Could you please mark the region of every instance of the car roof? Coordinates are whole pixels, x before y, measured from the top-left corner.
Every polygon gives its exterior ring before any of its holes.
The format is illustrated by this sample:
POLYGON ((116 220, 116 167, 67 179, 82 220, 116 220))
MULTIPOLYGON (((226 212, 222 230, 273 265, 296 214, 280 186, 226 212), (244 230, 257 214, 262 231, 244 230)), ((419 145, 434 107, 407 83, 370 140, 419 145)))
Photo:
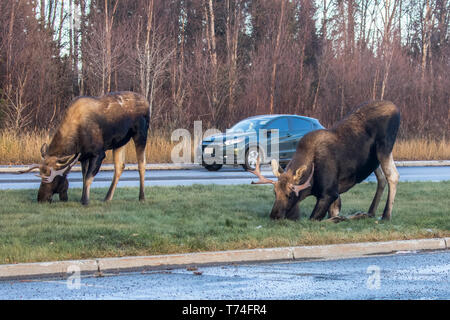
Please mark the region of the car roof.
POLYGON ((318 121, 317 119, 309 117, 296 115, 290 114, 274 114, 272 115, 260 115, 254 116, 244 119, 240 120, 242 121, 247 120, 269 120, 281 117, 293 117, 300 118, 313 121, 318 121))

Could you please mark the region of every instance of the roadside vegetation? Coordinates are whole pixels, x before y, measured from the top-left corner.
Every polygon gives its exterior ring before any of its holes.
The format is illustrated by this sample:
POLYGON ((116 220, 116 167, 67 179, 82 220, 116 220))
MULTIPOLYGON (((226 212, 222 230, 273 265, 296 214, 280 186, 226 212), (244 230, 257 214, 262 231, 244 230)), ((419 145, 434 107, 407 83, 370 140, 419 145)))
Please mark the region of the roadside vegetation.
MULTIPOLYGON (((70 189, 68 203, 40 204, 36 202, 36 190, 1 191, 0 199, 0 264, 137 255, 147 255, 269 247, 410 239, 450 236, 449 197, 450 181, 435 183, 399 183, 392 221, 386 222, 375 219, 369 219, 338 223, 312 222, 307 219, 314 206, 314 197, 307 198, 301 205, 302 218, 298 221, 270 221, 269 216, 274 197, 272 187, 243 185, 237 186, 197 185, 186 187, 146 187, 147 202, 141 204, 137 199, 137 190, 133 188, 121 188, 116 192, 115 199, 109 203, 102 202, 107 189, 92 189, 91 204, 87 207, 82 207, 79 202, 82 189, 70 189)), ((342 196, 343 205, 341 214, 348 215, 368 209, 376 188, 375 183, 362 183, 342 196)), ((377 214, 377 218, 381 216, 386 196, 386 191, 377 214)))
MULTIPOLYGON (((45 131, 41 131, 29 133, 25 133, 18 135, 11 131, 5 130, 0 132, 0 165, 14 165, 35 163, 41 161, 41 157, 40 148, 44 142, 49 143, 53 136, 45 131)), ((146 156, 147 163, 167 163, 171 162, 171 152, 173 147, 176 143, 170 142, 170 135, 165 135, 154 133, 150 133, 147 141, 146 156)), ((136 156, 133 141, 126 146, 126 163, 136 163, 136 156)), ((113 163, 111 150, 107 152, 107 157, 103 163, 113 163)))
MULTIPOLYGON (((0 165, 7 165, 28 164, 35 163, 40 161, 40 149, 43 143, 51 141, 51 134, 45 131, 40 131, 32 133, 26 133, 19 135, 11 131, 5 130, 0 132, 0 165)), ((444 140, 411 139, 409 140, 398 140, 394 147, 394 160, 446 160, 450 159, 450 141, 444 140)), ((170 134, 151 132, 148 139, 148 143, 146 151, 146 158, 148 163, 167 163, 171 162, 171 152, 176 143, 170 141, 170 134)), ((134 147, 131 141, 126 148, 126 163, 135 163, 136 159, 134 147)), ((112 154, 109 150, 104 163, 112 163, 112 154)))

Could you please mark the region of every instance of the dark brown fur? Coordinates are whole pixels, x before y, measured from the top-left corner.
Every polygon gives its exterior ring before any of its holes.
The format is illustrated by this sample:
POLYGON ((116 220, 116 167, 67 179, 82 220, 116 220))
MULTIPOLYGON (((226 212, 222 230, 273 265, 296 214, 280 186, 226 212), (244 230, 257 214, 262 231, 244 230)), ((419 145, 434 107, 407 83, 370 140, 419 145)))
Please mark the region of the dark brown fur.
POLYGON ((280 176, 275 189, 276 199, 271 214, 271 218, 285 218, 296 219, 298 215, 298 203, 309 195, 315 196, 317 200, 316 205, 310 217, 315 220, 322 220, 328 211, 331 218, 335 218, 340 210, 340 195, 365 179, 375 170, 379 186, 369 211, 368 216, 374 216, 386 182, 385 176, 389 187, 389 195, 383 215, 383 219, 390 219, 398 178, 398 173, 393 162, 392 151, 396 138, 400 121, 400 115, 396 106, 389 101, 376 101, 362 106, 328 130, 322 130, 314 131, 304 136, 298 143, 295 155, 288 165, 285 172, 280 176), (305 181, 312 169, 314 163, 314 174, 310 187, 300 192, 297 197, 288 187, 288 183, 299 184, 305 181), (303 171, 299 178, 298 174, 299 170, 303 171))
POLYGON ((38 193, 38 202, 52 202, 53 197, 54 193, 59 195, 59 200, 64 202, 68 200, 68 196, 67 192, 68 192, 69 183, 66 175, 62 176, 56 176, 54 183, 41 183, 38 193))

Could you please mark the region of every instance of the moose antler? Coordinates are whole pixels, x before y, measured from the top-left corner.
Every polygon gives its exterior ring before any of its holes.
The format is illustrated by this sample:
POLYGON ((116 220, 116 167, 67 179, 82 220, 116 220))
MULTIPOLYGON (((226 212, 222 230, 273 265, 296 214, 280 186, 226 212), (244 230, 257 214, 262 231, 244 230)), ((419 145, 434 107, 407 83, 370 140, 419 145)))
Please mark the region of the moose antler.
POLYGON ((27 169, 18 171, 17 173, 20 174, 26 173, 32 171, 33 169, 40 168, 40 164, 33 164, 27 169))
POLYGON ((257 182, 252 181, 251 184, 276 184, 276 182, 270 179, 265 178, 261 173, 260 168, 260 158, 258 155, 257 160, 255 167, 255 170, 247 170, 251 173, 255 174, 259 179, 257 182))
POLYGON ((50 174, 49 176, 37 175, 35 176, 41 177, 43 182, 46 183, 51 183, 54 179, 56 176, 60 176, 64 175, 67 171, 69 171, 78 160, 81 154, 78 154, 71 163, 62 168, 63 169, 55 170, 54 168, 50 167, 50 174))
POLYGON ((296 196, 298 196, 300 191, 306 189, 311 186, 311 183, 310 183, 314 173, 314 164, 313 162, 311 172, 306 182, 300 185, 296 185, 292 184, 290 186, 291 190, 295 192, 296 196))

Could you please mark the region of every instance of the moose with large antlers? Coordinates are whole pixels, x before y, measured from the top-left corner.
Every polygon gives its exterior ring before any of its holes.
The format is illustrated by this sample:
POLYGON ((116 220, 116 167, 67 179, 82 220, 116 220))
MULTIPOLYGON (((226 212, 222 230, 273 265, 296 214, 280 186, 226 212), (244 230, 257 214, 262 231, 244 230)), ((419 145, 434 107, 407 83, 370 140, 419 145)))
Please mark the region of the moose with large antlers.
POLYGON ((74 100, 68 108, 60 125, 49 145, 44 144, 41 149, 42 163, 33 165, 22 173, 38 168, 42 179, 38 194, 38 202, 51 202, 54 193, 59 193, 60 200, 66 201, 68 184, 66 176, 74 164, 79 160, 82 168, 83 184, 81 203, 86 206, 89 202, 90 187, 96 174, 99 170, 107 150, 113 150, 114 174, 112 182, 104 201, 111 200, 124 167, 124 147, 132 138, 135 144, 140 180, 139 200, 144 200, 145 161, 145 151, 150 118, 149 109, 149 104, 143 96, 132 92, 120 92, 108 94, 98 98, 94 97, 80 97, 74 100))
POLYGON ((297 219, 299 215, 298 210, 298 203, 312 194, 318 200, 309 219, 316 220, 322 220, 328 212, 331 221, 338 222, 347 218, 338 216, 341 208, 341 202, 340 195, 364 180, 374 171, 377 179, 377 189, 368 213, 360 213, 349 218, 354 219, 364 217, 374 217, 387 180, 388 188, 388 195, 382 219, 390 220, 399 176, 393 159, 392 152, 400 122, 400 112, 393 103, 386 101, 375 101, 362 106, 328 130, 327 129, 310 132, 299 141, 294 156, 283 172, 276 160, 272 160, 272 170, 278 181, 265 178, 261 173, 259 159, 255 170, 251 171, 260 179, 256 184, 273 184, 276 198, 270 215, 272 219, 286 218, 291 219, 297 219))

